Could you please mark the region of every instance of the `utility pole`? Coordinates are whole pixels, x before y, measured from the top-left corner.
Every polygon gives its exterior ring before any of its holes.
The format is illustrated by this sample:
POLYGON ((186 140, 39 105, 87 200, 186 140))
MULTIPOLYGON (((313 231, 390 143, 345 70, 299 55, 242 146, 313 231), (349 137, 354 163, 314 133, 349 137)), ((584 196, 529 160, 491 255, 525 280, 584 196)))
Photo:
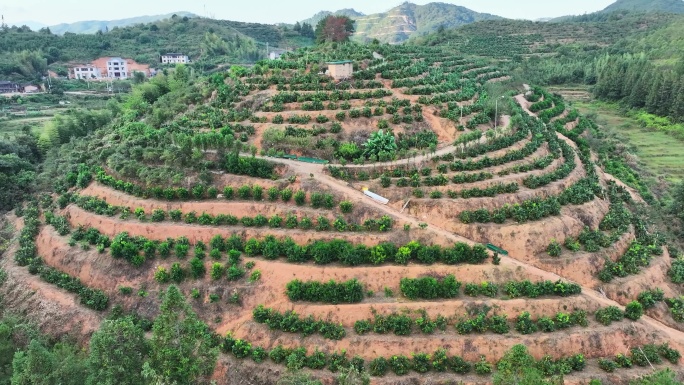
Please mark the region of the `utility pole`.
POLYGON ((495 130, 497 129, 498 121, 498 97, 495 102, 495 130))
MULTIPOLYGON (((498 102, 499 98, 497 98, 495 104, 495 130, 497 129, 498 125, 498 102)), ((502 94, 501 99, 505 98, 504 97, 502 94)))
POLYGON ((269 42, 266 42, 266 56, 268 60, 270 57, 269 46, 269 42))

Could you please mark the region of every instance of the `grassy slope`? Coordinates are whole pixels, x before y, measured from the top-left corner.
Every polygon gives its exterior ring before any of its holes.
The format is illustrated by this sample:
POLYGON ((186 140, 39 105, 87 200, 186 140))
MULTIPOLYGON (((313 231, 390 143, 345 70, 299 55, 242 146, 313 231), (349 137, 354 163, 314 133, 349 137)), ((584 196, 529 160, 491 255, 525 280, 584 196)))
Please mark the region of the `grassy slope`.
POLYGON ((593 101, 592 102, 576 101, 572 104, 582 113, 587 114, 592 113, 596 114, 596 122, 612 133, 625 137, 629 146, 634 148, 635 153, 648 169, 657 175, 662 176, 671 181, 684 181, 684 147, 681 142, 666 133, 644 128, 633 118, 626 115, 617 105, 593 101))

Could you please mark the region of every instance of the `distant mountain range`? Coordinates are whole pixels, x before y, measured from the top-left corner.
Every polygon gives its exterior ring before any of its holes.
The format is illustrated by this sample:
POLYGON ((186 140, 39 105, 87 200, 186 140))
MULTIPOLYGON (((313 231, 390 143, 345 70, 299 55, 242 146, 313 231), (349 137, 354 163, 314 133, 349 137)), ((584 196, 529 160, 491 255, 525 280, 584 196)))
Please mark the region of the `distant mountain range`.
POLYGON ((312 17, 302 21, 314 25, 324 18, 329 15, 340 15, 347 16, 356 21, 356 31, 353 37, 354 41, 365 42, 376 39, 381 42, 395 44, 404 42, 413 36, 423 35, 437 31, 441 27, 448 29, 454 28, 471 23, 484 20, 502 19, 502 17, 484 13, 479 13, 464 7, 445 3, 429 3, 424 6, 406 2, 383 13, 366 15, 352 9, 345 9, 334 12, 321 12, 312 17))
MULTIPOLYGON (((149 23, 165 19, 171 18, 174 14, 179 17, 196 17, 194 13, 184 12, 178 12, 159 15, 154 15, 142 16, 130 18, 104 21, 100 20, 83 21, 72 23, 65 23, 49 26, 52 33, 57 34, 64 34, 65 32, 89 34, 117 27, 123 27, 141 23, 149 23)), ((45 24, 31 21, 17 23, 17 25, 27 25, 33 30, 38 30, 46 26, 45 24)))
MULTIPOLYGON (((404 3, 385 12, 367 15, 354 9, 342 9, 334 12, 322 11, 307 19, 301 20, 315 27, 318 22, 329 15, 346 16, 356 21, 356 32, 352 39, 359 42, 365 42, 376 39, 382 42, 395 44, 404 42, 411 37, 424 35, 435 32, 440 28, 451 29, 479 21, 486 20, 503 19, 502 17, 486 13, 479 13, 464 7, 452 4, 435 2, 424 5, 418 5, 408 2, 404 3)), ((117 27, 123 27, 143 23, 149 23, 164 19, 171 18, 174 14, 180 17, 197 17, 191 12, 176 12, 160 15, 155 15, 105 21, 99 20, 82 21, 49 26, 51 32, 56 34, 73 33, 94 33, 117 27)), ((623 11, 642 12, 660 12, 684 14, 684 0, 619 0, 597 13, 607 13, 623 11)), ((29 26, 33 31, 47 26, 34 21, 24 21, 16 24, 29 26)), ((544 18, 537 21, 566 21, 570 16, 558 18, 544 18)))

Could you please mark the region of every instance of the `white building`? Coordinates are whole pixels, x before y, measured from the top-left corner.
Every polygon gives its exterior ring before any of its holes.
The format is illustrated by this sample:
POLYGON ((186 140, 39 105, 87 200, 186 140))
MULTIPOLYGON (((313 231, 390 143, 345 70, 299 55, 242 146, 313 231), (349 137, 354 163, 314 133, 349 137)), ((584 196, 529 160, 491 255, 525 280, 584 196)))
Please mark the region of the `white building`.
POLYGON ((270 60, 274 60, 278 59, 283 55, 286 53, 290 52, 289 50, 285 49, 273 48, 269 53, 269 58, 270 60))
POLYGON ((126 61, 119 57, 112 57, 107 62, 107 69, 108 77, 114 79, 127 79, 129 74, 126 61))
POLYGON ((167 53, 163 55, 161 55, 161 63, 164 64, 186 64, 190 62, 189 56, 178 53, 167 53))
POLYGON ((92 65, 86 65, 82 66, 73 68, 73 75, 75 79, 89 80, 93 79, 97 79, 101 78, 101 74, 100 69, 92 65))

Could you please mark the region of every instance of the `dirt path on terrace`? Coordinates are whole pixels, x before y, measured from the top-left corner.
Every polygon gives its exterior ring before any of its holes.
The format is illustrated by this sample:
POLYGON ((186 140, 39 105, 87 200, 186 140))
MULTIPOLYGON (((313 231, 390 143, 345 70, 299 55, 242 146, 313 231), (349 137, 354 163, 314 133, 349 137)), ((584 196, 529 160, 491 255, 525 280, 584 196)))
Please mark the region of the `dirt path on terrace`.
POLYGON ((343 239, 356 244, 362 244, 373 246, 383 242, 393 242, 403 239, 408 239, 408 234, 402 231, 389 232, 385 233, 318 231, 309 231, 296 229, 243 227, 239 225, 218 227, 212 226, 191 225, 172 222, 162 222, 158 223, 142 222, 133 219, 124 221, 116 218, 96 215, 88 212, 74 205, 70 205, 63 211, 72 226, 96 227, 103 234, 112 237, 122 232, 127 232, 132 236, 142 236, 152 240, 164 241, 168 238, 177 238, 184 235, 193 243, 200 241, 207 243, 216 235, 229 236, 236 234, 246 237, 254 237, 261 238, 263 233, 282 238, 291 237, 296 243, 303 244, 322 239, 343 239))
POLYGON ((148 215, 158 208, 167 211, 176 209, 181 210, 184 214, 194 211, 199 215, 203 213, 233 215, 239 218, 246 216, 253 216, 257 213, 269 217, 277 214, 283 216, 293 214, 300 218, 304 217, 315 218, 322 216, 332 220, 336 219, 335 210, 314 209, 309 206, 297 206, 293 203, 289 204, 279 201, 275 202, 263 201, 231 200, 217 200, 180 202, 176 201, 170 202, 151 199, 141 199, 99 184, 95 182, 79 192, 80 196, 91 196, 103 199, 110 205, 127 207, 132 210, 139 207, 143 208, 148 215))
MULTIPOLYGON (((84 343, 91 334, 98 329, 104 317, 101 313, 85 308, 81 304, 78 296, 41 280, 39 276, 30 274, 27 267, 18 266, 11 258, 18 248, 18 244, 15 242, 0 258, 0 266, 7 274, 7 280, 0 288, 0 293, 3 297, 5 309, 17 314, 21 314, 36 323, 40 330, 45 333, 57 337, 67 334, 84 343)), ((8 219, 14 226, 18 233, 23 227, 23 219, 9 214, 8 219)))

